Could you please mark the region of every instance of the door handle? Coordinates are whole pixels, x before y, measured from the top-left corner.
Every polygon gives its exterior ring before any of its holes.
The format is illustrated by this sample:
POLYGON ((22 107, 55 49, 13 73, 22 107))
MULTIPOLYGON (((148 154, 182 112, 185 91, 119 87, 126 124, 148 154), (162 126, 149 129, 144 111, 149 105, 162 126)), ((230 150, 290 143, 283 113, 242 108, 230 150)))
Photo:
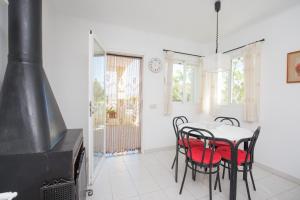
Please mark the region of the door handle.
POLYGON ((90 113, 90 117, 92 117, 92 115, 93 115, 95 110, 93 106, 91 101, 90 100, 89 109, 90 113))

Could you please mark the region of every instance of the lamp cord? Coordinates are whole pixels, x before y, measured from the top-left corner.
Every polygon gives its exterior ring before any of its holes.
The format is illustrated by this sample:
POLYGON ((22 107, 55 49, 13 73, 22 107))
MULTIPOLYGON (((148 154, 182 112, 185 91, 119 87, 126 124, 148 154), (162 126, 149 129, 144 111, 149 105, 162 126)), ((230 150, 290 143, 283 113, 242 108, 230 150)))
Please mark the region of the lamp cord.
POLYGON ((219 38, 219 15, 218 14, 220 13, 217 12, 217 22, 216 27, 217 25, 216 30, 216 53, 218 53, 219 38))

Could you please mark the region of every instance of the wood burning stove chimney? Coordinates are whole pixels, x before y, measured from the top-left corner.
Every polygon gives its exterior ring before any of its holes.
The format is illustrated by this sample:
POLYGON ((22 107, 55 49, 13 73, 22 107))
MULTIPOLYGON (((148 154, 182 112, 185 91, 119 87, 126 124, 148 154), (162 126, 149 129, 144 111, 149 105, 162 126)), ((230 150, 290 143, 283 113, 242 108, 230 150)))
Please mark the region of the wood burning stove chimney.
POLYGON ((66 130, 66 126, 42 66, 42 0, 10 0, 8 9, 9 31, 9 49, 8 62, 6 71, 0 95, 0 153, 15 154, 20 154, 40 152, 46 152, 61 140, 66 130))
POLYGON ((85 152, 83 144, 83 140, 82 129, 75 130, 67 130, 65 124, 51 88, 45 74, 42 64, 42 0, 10 0, 8 9, 9 39, 9 48, 8 63, 0 95, 0 193, 10 191, 18 192, 17 200, 42 200, 49 199, 74 200, 84 200, 86 191, 86 179, 85 152))

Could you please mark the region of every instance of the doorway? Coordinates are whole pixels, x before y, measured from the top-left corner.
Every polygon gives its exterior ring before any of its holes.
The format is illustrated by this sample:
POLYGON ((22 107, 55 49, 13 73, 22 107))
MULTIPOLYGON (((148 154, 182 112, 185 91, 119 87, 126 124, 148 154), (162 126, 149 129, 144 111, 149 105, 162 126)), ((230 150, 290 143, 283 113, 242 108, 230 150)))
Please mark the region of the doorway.
POLYGON ((106 83, 106 153, 109 155, 113 155, 123 153, 130 153, 139 152, 141 149, 141 107, 142 85, 142 57, 137 57, 114 54, 107 54, 106 83))
POLYGON ((89 185, 92 185, 107 156, 112 156, 121 154, 136 153, 140 152, 141 148, 141 125, 142 69, 143 58, 139 57, 111 54, 107 54, 97 41, 94 34, 90 34, 90 53, 89 76, 89 132, 87 140, 88 150, 88 163, 89 185))

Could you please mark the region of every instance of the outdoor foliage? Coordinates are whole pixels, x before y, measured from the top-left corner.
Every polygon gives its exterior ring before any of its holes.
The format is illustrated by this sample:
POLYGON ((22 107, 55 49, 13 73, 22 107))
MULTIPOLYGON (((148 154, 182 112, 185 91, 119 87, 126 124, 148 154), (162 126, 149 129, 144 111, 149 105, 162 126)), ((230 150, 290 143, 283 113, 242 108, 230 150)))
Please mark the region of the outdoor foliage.
POLYGON ((105 91, 103 87, 101 86, 100 82, 96 79, 95 78, 93 85, 94 98, 94 102, 98 103, 106 101, 105 100, 105 91))
POLYGON ((226 105, 230 103, 239 104, 245 103, 244 102, 245 89, 244 82, 244 64, 243 57, 240 57, 232 59, 232 62, 231 71, 226 71, 218 72, 218 104, 221 105, 226 105))
POLYGON ((244 67, 243 58, 241 57, 232 60, 232 103, 240 104, 244 102, 245 91, 244 78, 244 67))
POLYGON ((183 65, 174 65, 173 72, 173 82, 172 95, 173 101, 178 102, 184 101, 183 100, 183 88, 184 74, 183 65))
POLYGON ((172 98, 174 102, 192 102, 195 95, 193 92, 194 92, 194 75, 195 71, 193 66, 189 65, 178 64, 174 64, 173 67, 173 83, 172 94, 172 98))

